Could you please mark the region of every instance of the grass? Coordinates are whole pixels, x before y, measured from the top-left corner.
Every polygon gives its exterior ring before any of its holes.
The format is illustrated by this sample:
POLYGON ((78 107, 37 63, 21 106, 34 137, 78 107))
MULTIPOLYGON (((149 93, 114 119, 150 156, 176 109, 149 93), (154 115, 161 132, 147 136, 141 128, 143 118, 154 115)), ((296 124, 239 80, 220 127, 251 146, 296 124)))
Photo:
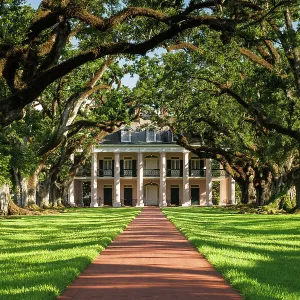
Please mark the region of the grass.
POLYGON ((111 208, 91 209, 67 209, 65 213, 57 215, 37 216, 25 216, 6 219, 0 219, 0 298, 5 300, 16 299, 36 299, 40 300, 55 299, 87 266, 93 260, 127 225, 138 214, 140 210, 128 208, 116 209, 111 208))
POLYGON ((188 239, 214 266, 227 280, 236 289, 247 299, 256 300, 272 300, 276 299, 293 300, 300 300, 300 215, 264 215, 248 214, 244 215, 223 211, 219 208, 167 208, 162 211, 188 239))

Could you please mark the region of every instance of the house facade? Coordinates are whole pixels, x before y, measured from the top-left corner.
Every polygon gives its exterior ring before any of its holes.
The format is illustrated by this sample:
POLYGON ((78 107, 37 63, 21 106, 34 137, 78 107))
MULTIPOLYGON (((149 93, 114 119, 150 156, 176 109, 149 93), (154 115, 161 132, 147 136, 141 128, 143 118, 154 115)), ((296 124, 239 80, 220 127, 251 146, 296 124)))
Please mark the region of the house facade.
POLYGON ((70 187, 69 194, 69 201, 71 205, 88 205, 92 207, 107 206, 119 207, 124 206, 166 206, 173 205, 186 206, 197 205, 208 206, 213 205, 213 195, 212 190, 213 182, 219 182, 219 194, 220 205, 235 204, 235 182, 219 165, 215 166, 210 159, 200 159, 185 149, 177 145, 173 140, 172 132, 168 128, 160 129, 147 126, 143 128, 126 126, 119 131, 108 136, 93 148, 90 166, 78 173, 70 187))

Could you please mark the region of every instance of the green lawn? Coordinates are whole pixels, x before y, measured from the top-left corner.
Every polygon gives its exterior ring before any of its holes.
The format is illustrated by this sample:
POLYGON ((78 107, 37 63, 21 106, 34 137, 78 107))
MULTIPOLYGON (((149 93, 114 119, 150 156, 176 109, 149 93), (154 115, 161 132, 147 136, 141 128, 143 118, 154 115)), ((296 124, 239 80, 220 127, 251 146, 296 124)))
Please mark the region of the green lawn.
POLYGON ((55 299, 92 260, 115 238, 140 211, 132 208, 124 208, 118 209, 110 208, 90 209, 68 209, 66 213, 48 216, 25 216, 8 219, 0 219, 0 299, 23 299, 40 300, 55 299))
POLYGON ((259 300, 268 299, 282 299, 286 300, 295 299, 300 300, 300 215, 262 215, 248 214, 244 215, 222 211, 218 208, 167 208, 162 211, 175 225, 216 268, 246 299, 255 299, 259 300))

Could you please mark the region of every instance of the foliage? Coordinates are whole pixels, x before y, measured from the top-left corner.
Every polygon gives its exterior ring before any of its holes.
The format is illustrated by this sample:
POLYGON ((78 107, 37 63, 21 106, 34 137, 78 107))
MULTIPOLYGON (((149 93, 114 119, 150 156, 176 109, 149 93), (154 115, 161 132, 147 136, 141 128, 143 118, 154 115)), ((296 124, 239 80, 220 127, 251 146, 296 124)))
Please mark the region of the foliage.
MULTIPOLYGON (((10 170, 10 166, 11 156, 10 156, 8 151, 7 151, 6 147, 4 147, 0 139, 0 185, 2 185, 6 183, 10 183, 11 181, 9 180, 10 176, 9 172, 10 170)), ((0 137, 1 139, 1 134, 0 137)))
POLYGON ((300 250, 299 227, 299 215, 242 215, 230 212, 223 212, 218 208, 169 208, 163 210, 164 214, 213 265, 245 298, 255 300, 280 299, 291 300, 300 298, 298 283, 300 264, 299 258, 300 250))
MULTIPOLYGON (((270 181, 285 177, 294 168, 299 168, 299 143, 300 137, 299 108, 299 83, 295 65, 299 69, 298 48, 292 37, 299 34, 288 19, 298 20, 299 16, 296 4, 291 2, 288 6, 279 11, 273 11, 266 17, 249 24, 240 24, 236 33, 229 37, 219 32, 215 32, 203 27, 191 30, 187 38, 182 36, 172 45, 165 45, 168 53, 139 63, 140 81, 137 85, 136 95, 145 94, 148 100, 147 107, 161 107, 167 112, 162 119, 157 116, 153 117, 158 123, 170 125, 174 133, 179 136, 178 143, 202 158, 212 158, 218 160, 241 187, 243 202, 256 200, 258 204, 263 204, 273 192, 270 181), (250 180, 250 166, 255 178, 250 180), (253 182, 253 188, 245 187, 253 182), (246 192, 252 189, 251 194, 246 192)), ((229 3, 224 13, 234 17, 229 3)), ((284 184, 286 189, 295 182, 285 180, 284 184)))
POLYGON ((103 209, 66 209, 64 214, 52 216, 29 216, 18 218, 17 217, 0 220, 2 230, 0 244, 2 250, 0 255, 2 267, 0 271, 0 299, 15 299, 55 299, 87 266, 127 225, 140 211, 135 209, 103 209))
POLYGON ((220 182, 218 181, 213 181, 212 184, 212 203, 215 205, 219 205, 220 203, 220 182))

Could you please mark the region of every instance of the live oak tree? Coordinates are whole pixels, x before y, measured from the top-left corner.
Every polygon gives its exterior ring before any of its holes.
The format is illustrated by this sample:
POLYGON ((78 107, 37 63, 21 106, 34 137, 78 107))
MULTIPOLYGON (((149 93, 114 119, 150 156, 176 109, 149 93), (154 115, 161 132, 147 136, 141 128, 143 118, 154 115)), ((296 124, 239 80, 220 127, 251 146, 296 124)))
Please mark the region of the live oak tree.
MULTIPOLYGON (((34 11, 20 1, 1 1, 0 54, 0 72, 1 88, 0 111, 0 127, 6 126, 17 120, 24 118, 28 106, 44 94, 49 86, 79 67, 89 62, 103 58, 108 55, 127 54, 145 54, 148 50, 157 46, 163 41, 189 28, 204 24, 215 30, 233 30, 235 24, 230 20, 222 20, 215 17, 202 17, 196 14, 192 16, 190 15, 207 6, 213 6, 212 1, 204 4, 190 3, 189 7, 183 8, 183 2, 177 7, 162 9, 160 3, 150 5, 145 1, 129 1, 121 5, 116 1, 107 1, 99 3, 95 1, 42 1, 38 10, 34 11), (70 40, 75 37, 79 45, 76 51, 69 51, 70 40), (153 27, 148 36, 142 33, 141 27, 148 28, 153 27)), ((35 187, 38 172, 33 177, 31 181, 35 187)), ((27 144, 25 140, 23 147, 27 144)))
MULTIPOLYGON (((218 36, 208 33, 203 37, 207 40, 202 43, 201 50, 194 45, 185 45, 185 49, 197 50, 197 52, 169 54, 164 56, 163 64, 158 65, 158 59, 154 59, 147 63, 139 62, 141 71, 136 96, 143 95, 149 100, 150 104, 165 108, 168 113, 164 121, 171 125, 174 131, 179 137, 178 143, 190 150, 202 158, 212 158, 218 160, 240 185, 242 192, 242 201, 246 202, 256 200, 257 204, 263 204, 274 194, 278 193, 282 189, 287 189, 295 183, 299 169, 299 161, 298 142, 294 139, 279 132, 267 130, 261 123, 252 121, 258 116, 242 104, 236 101, 236 97, 231 97, 230 93, 224 93, 223 89, 235 88, 235 93, 242 92, 246 100, 247 92, 251 96, 249 103, 254 103, 253 95, 257 94, 257 89, 263 89, 265 93, 253 106, 256 110, 264 108, 271 117, 276 103, 269 102, 267 106, 266 98, 269 94, 274 92, 274 78, 262 68, 257 69, 249 60, 242 60, 238 45, 232 43, 231 47, 225 46, 219 41, 218 36), (256 81, 261 72, 260 80, 256 81)), ((281 103, 286 103, 277 109, 277 114, 280 110, 282 123, 276 123, 281 126, 287 123, 293 124, 292 130, 298 130, 299 126, 297 122, 298 110, 291 112, 287 110, 289 100, 281 97, 281 103)), ((278 85, 276 93, 280 92, 278 85)))
MULTIPOLYGON (((175 125, 178 133, 185 132, 179 143, 202 156, 218 158, 233 177, 241 184, 250 180, 244 189, 243 201, 257 197, 257 203, 261 204, 268 200, 272 193, 276 193, 284 180, 286 188, 294 184, 297 190, 297 205, 300 206, 299 157, 300 126, 299 121, 299 34, 293 21, 299 21, 299 3, 291 1, 286 2, 286 6, 276 9, 280 3, 266 1, 260 5, 255 1, 252 8, 263 13, 259 19, 240 26, 232 36, 218 35, 204 29, 200 36, 197 31, 190 34, 188 42, 184 37, 171 46, 166 45, 168 51, 181 49, 198 52, 198 57, 188 59, 181 63, 181 58, 175 59, 166 69, 165 85, 159 86, 159 92, 172 101, 173 96, 178 102, 173 105, 175 125), (193 147, 189 140, 196 141, 198 137, 202 143, 202 147, 193 147), (233 100, 237 103, 234 107, 222 106, 233 100), (216 118, 220 111, 226 111, 226 115, 216 118), (273 5, 274 10, 266 13, 265 9, 273 5), (239 116, 234 117, 233 110, 238 111, 239 116), (191 62, 195 65, 189 69, 187 65, 191 62), (204 140, 203 133, 210 138, 204 140), (248 188, 251 181, 252 188, 248 188)), ((223 16, 227 14, 236 17, 229 3, 222 11, 223 16)), ((161 80, 154 70, 156 82, 161 80)))
MULTIPOLYGON (((24 107, 39 97, 51 83, 67 74, 80 66, 108 55, 122 54, 139 54, 144 55, 147 51, 156 47, 166 40, 187 29, 201 25, 205 25, 214 30, 233 31, 235 22, 229 19, 223 19, 216 16, 201 16, 203 8, 214 6, 214 1, 199 3, 191 1, 187 7, 183 8, 183 2, 179 7, 162 9, 160 2, 154 3, 150 1, 125 1, 123 6, 117 1, 57 1, 44 0, 37 11, 31 14, 31 18, 27 19, 22 28, 9 24, 9 30, 19 30, 17 39, 9 39, 5 34, 1 39, 0 56, 1 54, 0 72, 5 89, 5 93, 0 102, 0 125, 5 126, 24 116, 24 107), (59 60, 66 49, 69 40, 73 37, 82 38, 83 34, 93 36, 93 40, 84 42, 84 47, 65 60, 59 60), (148 37, 141 33, 141 27, 150 29, 148 37)), ((9 11, 15 7, 15 3, 11 1, 2 2, 2 10, 9 11)), ((17 12, 12 16, 16 19, 24 8, 17 6, 17 12)))
MULTIPOLYGON (((36 12, 19 1, 1 1, 1 13, 3 22, 0 29, 0 78, 1 82, 0 117, 0 126, 6 126, 17 120, 24 118, 26 112, 31 116, 37 113, 31 110, 40 99, 44 100, 51 89, 66 77, 79 68, 89 63, 109 56, 123 54, 134 55, 139 54, 144 55, 149 50, 162 45, 169 40, 173 43, 178 35, 189 38, 189 34, 192 28, 202 26, 198 31, 200 36, 203 29, 207 28, 214 31, 222 32, 222 37, 224 41, 235 32, 237 27, 250 22, 257 22, 262 14, 277 13, 282 5, 286 5, 295 1, 278 1, 275 6, 268 6, 269 1, 225 1, 223 8, 217 7, 215 1, 191 1, 187 3, 183 1, 125 1, 121 4, 117 1, 56 1, 44 0, 36 12), (75 48, 70 46, 70 41, 75 44, 75 48)), ((38 160, 43 161, 49 153, 61 146, 70 129, 67 121, 58 123, 54 134, 50 132, 51 139, 37 153, 38 160)), ((66 105, 66 115, 72 119, 70 111, 75 109, 78 98, 70 97, 69 110, 66 105)), ((77 126, 97 124, 97 122, 86 121, 83 116, 79 122, 74 120, 77 126)), ((49 104, 55 108, 56 103, 55 99, 49 99, 49 104)), ((32 141, 25 139, 24 145, 31 145, 32 141)), ((43 108, 44 113, 48 110, 43 108)), ((88 90, 84 89, 83 94, 88 90)))
MULTIPOLYGON (((64 164, 77 149, 84 149, 84 137, 88 137, 89 141, 88 149, 99 140, 94 136, 102 136, 115 130, 122 124, 130 122, 132 118, 136 118, 134 106, 128 102, 126 96, 126 88, 112 87, 119 82, 123 72, 117 64, 112 64, 112 59, 91 63, 62 78, 59 82, 48 87, 44 94, 35 102, 35 107, 31 107, 27 112, 23 121, 15 122, 10 126, 4 129, 7 133, 13 127, 19 131, 17 137, 22 136, 18 144, 19 152, 12 156, 18 161, 13 161, 12 166, 15 175, 14 180, 19 205, 26 206, 31 203, 36 203, 36 191, 39 190, 39 202, 41 206, 49 206, 49 198, 53 204, 57 200, 50 196, 50 191, 55 191, 57 185, 54 179, 61 170, 66 170, 64 164), (23 153, 30 157, 30 170, 25 172, 24 157, 23 153), (21 132, 22 124, 24 128, 21 132)), ((65 180, 65 184, 59 183, 66 191, 71 180, 65 180)), ((83 161, 90 151, 82 151, 80 156, 83 161)), ((75 175, 73 170, 71 177, 75 175)))

